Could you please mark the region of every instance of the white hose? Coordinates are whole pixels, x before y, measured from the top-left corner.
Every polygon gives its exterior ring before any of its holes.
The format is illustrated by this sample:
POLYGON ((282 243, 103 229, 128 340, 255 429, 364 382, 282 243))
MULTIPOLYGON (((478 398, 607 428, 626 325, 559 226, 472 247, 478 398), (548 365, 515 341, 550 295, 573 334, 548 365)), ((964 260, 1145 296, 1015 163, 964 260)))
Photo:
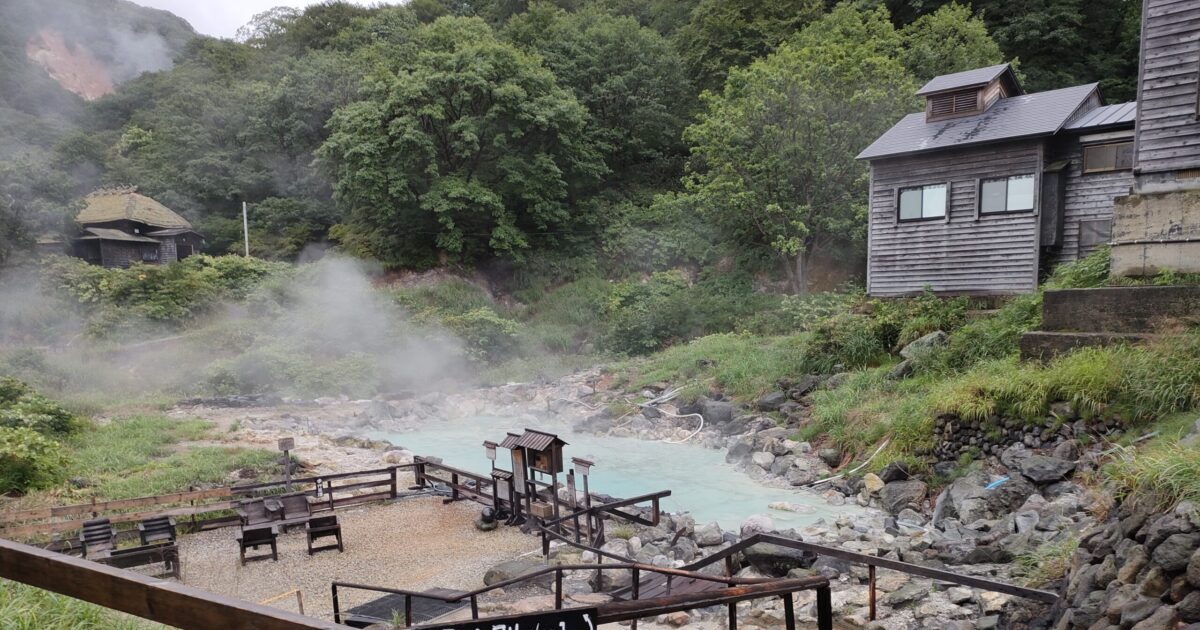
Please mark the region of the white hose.
POLYGON ((865 461, 854 469, 823 479, 814 482, 805 486, 810 488, 854 473, 866 466, 876 456, 890 443, 890 438, 883 442, 871 456, 865 461))

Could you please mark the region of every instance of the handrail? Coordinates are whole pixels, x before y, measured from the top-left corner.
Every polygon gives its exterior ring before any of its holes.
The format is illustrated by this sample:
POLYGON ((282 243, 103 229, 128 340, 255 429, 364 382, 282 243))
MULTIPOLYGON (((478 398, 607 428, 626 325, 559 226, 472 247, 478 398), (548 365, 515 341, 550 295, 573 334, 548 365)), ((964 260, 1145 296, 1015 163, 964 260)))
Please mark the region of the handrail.
POLYGON ((670 490, 664 490, 635 497, 607 503, 593 504, 592 506, 552 520, 545 521, 544 525, 548 527, 556 525, 589 514, 604 512, 610 512, 618 508, 625 507, 646 501, 661 499, 670 496, 673 492, 670 490))
POLYGON ((874 575, 876 566, 909 574, 994 592, 998 592, 1052 604, 1058 600, 1058 595, 1053 592, 1014 585, 984 578, 959 574, 949 571, 817 544, 767 534, 759 533, 738 542, 725 549, 683 567, 684 570, 695 571, 731 556, 757 544, 771 544, 814 553, 869 566, 869 597, 870 619, 875 619, 874 575))
POLYGON ((585 551, 589 551, 598 555, 615 559, 624 562, 637 562, 633 559, 610 552, 604 551, 599 548, 581 543, 576 542, 561 534, 547 529, 541 526, 537 526, 540 531, 553 537, 569 545, 585 551))

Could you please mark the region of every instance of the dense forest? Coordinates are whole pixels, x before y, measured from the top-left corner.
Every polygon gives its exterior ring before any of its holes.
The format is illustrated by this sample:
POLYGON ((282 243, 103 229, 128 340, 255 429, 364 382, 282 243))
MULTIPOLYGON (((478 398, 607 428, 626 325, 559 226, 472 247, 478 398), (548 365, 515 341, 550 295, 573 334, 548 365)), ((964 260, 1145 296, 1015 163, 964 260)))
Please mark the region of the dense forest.
POLYGON ((133 185, 191 219, 206 236, 210 253, 238 250, 241 201, 249 202, 251 241, 259 256, 294 261, 312 246, 334 246, 393 268, 427 268, 445 264, 501 270, 504 278, 622 277, 671 267, 735 269, 795 292, 851 277, 862 256, 867 172, 854 154, 917 104, 914 89, 934 75, 1011 60, 1029 92, 1097 81, 1110 103, 1133 98, 1140 3, 1130 0, 827 1, 823 0, 413 0, 402 5, 370 7, 330 1, 301 10, 278 8, 256 16, 233 41, 197 36, 179 18, 117 0, 72 0, 45 7, 33 0, 20 0, 0 6, 0 262, 20 258, 40 236, 68 231, 81 196, 102 185, 133 185), (26 42, 42 29, 55 29, 112 68, 116 93, 88 102, 63 89, 26 57, 26 42))

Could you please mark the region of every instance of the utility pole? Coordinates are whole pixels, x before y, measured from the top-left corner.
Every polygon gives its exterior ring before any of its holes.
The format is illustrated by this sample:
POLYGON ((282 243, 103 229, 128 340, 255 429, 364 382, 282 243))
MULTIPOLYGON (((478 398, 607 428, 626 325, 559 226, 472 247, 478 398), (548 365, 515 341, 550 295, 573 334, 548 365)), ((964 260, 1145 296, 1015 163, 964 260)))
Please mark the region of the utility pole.
POLYGON ((249 235, 248 230, 248 216, 247 203, 243 200, 243 226, 245 250, 245 256, 250 257, 249 235))

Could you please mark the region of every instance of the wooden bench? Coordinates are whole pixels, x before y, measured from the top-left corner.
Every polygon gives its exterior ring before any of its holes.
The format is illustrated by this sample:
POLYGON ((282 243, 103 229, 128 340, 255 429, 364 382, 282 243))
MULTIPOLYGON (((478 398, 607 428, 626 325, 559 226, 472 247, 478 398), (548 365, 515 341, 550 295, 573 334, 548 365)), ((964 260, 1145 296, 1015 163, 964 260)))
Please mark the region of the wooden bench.
POLYGON ((108 518, 102 518, 85 521, 79 538, 82 545, 83 557, 90 559, 102 558, 108 556, 115 548, 115 529, 108 518))
POLYGON ((284 531, 293 526, 306 525, 312 517, 312 510, 306 493, 296 493, 289 495, 282 495, 278 498, 282 503, 282 518, 279 522, 284 531))
POLYGON ((318 551, 337 549, 341 554, 344 550, 341 527, 336 515, 331 515, 311 518, 305 525, 309 556, 318 551), (330 544, 314 547, 314 542, 319 539, 333 536, 336 540, 336 544, 330 544))
POLYGON ((172 542, 146 545, 137 547, 113 550, 107 555, 96 560, 99 563, 119 568, 130 568, 162 563, 164 568, 164 572, 155 576, 181 578, 181 566, 177 544, 172 542))
POLYGON ((172 517, 163 516, 147 518, 137 524, 140 540, 143 546, 160 543, 172 544, 176 543, 176 520, 172 517))
POLYGON ((263 498, 245 500, 239 503, 236 511, 239 516, 243 528, 256 526, 272 522, 277 519, 267 509, 263 498))
POLYGON ((247 558, 245 551, 249 548, 257 550, 259 546, 269 545, 271 550, 270 556, 274 562, 278 560, 277 543, 278 529, 273 525, 261 525, 250 527, 243 527, 237 538, 239 544, 241 565, 245 566, 247 560, 259 560, 264 559, 268 556, 263 555, 247 558))

